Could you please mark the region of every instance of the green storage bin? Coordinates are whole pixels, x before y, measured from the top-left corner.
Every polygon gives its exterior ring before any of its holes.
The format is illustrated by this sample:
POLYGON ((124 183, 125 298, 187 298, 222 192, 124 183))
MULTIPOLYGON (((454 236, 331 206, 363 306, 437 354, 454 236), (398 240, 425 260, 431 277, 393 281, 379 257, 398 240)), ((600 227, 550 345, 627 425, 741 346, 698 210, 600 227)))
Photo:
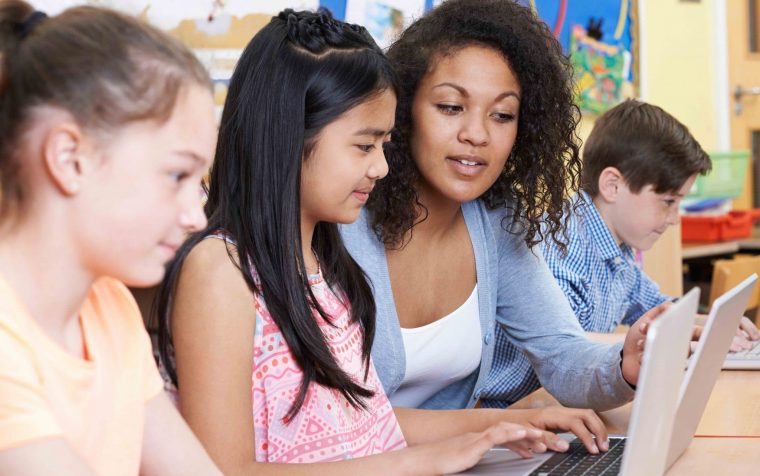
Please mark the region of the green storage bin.
POLYGON ((686 198, 693 199, 724 198, 734 198, 740 196, 743 190, 746 170, 747 170, 750 152, 746 150, 725 152, 715 152, 709 154, 712 161, 712 170, 705 176, 698 176, 692 188, 686 198))

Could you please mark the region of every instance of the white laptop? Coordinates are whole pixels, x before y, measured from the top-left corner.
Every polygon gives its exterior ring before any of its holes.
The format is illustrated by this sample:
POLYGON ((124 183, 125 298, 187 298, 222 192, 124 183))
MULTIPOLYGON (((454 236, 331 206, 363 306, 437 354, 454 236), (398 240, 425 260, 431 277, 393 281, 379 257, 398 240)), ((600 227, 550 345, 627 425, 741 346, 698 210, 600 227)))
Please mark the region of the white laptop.
POLYGON ((754 274, 743 282, 716 299, 707 320, 701 337, 694 353, 690 359, 684 380, 680 390, 678 409, 675 418, 673 435, 668 453, 668 467, 674 463, 691 443, 718 376, 734 335, 754 289, 758 276, 754 274))
POLYGON ((566 474, 570 475, 590 473, 603 475, 646 476, 662 474, 666 468, 669 444, 687 361, 689 344, 699 299, 699 290, 694 288, 653 322, 647 334, 644 356, 628 431, 628 437, 610 437, 610 451, 599 455, 592 455, 586 452, 578 440, 572 441, 570 450, 565 453, 548 453, 537 455, 531 459, 523 459, 509 449, 491 449, 475 467, 462 474, 481 475, 527 475, 566 474))

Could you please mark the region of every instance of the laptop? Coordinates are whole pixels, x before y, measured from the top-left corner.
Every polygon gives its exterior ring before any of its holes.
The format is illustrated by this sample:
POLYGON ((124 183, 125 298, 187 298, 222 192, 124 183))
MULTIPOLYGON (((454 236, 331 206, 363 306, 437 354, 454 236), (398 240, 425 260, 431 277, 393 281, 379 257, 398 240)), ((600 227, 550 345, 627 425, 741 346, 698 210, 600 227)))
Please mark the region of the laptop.
MULTIPOLYGON (((694 288, 652 323, 647 334, 644 355, 632 411, 627 437, 610 437, 610 451, 599 455, 592 455, 586 452, 579 440, 573 440, 567 453, 541 453, 530 459, 522 459, 515 453, 505 448, 495 448, 489 451, 476 466, 461 474, 480 475, 503 475, 507 476, 561 474, 573 475, 588 474, 604 475, 645 476, 665 473, 669 442, 671 438, 681 385, 684 378, 690 340, 699 301, 699 290, 694 288)), ((562 435, 570 439, 574 435, 562 435)))
POLYGON ((673 435, 668 453, 667 466, 672 465, 691 443, 718 376, 734 335, 751 296, 758 279, 758 274, 754 274, 735 287, 716 299, 707 320, 701 337, 689 362, 684 380, 680 390, 678 407, 675 418, 673 435))

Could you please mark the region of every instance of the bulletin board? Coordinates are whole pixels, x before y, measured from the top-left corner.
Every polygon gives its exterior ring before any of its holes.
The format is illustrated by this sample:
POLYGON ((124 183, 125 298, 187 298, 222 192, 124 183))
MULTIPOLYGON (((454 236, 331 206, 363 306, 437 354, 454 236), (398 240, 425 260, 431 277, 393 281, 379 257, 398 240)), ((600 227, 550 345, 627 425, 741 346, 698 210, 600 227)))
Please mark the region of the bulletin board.
MULTIPOLYGON (((547 24, 570 58, 574 68, 577 102, 582 111, 594 114, 601 114, 626 98, 637 95, 638 81, 637 0, 518 0, 522 4, 528 6, 547 24)), ((320 5, 331 10, 337 18, 365 25, 381 47, 387 47, 398 34, 415 19, 438 4, 441 0, 320 0, 320 5)))
MULTIPOLYGON (((183 0, 181 9, 177 2, 168 0, 35 0, 35 6, 52 14, 77 4, 89 4, 114 8, 139 16, 180 39, 193 49, 210 72, 215 84, 216 101, 221 107, 232 71, 243 49, 253 35, 275 14, 284 8, 305 9, 327 8, 339 19, 364 25, 382 48, 387 47, 407 25, 439 4, 442 0, 183 0)), ((637 0, 517 0, 530 8, 550 27, 574 65, 578 104, 585 113, 602 113, 627 97, 635 96, 638 89, 637 47, 637 0)))
POLYGON ((570 57, 574 68, 577 102, 582 111, 600 115, 626 98, 637 95, 638 85, 638 41, 637 0, 529 0, 521 2, 530 7, 545 21, 570 57))

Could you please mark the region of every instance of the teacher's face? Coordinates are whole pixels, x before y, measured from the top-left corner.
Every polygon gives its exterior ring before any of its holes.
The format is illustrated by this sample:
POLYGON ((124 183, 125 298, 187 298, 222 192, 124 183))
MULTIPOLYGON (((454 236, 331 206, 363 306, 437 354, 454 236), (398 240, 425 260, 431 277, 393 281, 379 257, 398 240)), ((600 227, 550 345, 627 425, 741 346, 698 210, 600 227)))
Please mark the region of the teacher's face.
POLYGON ((496 50, 481 46, 468 46, 439 57, 434 66, 421 80, 412 103, 412 123, 411 152, 421 176, 422 186, 450 200, 462 203, 478 198, 494 184, 502 172, 515 142, 517 132, 520 106, 521 88, 505 57, 496 50))

